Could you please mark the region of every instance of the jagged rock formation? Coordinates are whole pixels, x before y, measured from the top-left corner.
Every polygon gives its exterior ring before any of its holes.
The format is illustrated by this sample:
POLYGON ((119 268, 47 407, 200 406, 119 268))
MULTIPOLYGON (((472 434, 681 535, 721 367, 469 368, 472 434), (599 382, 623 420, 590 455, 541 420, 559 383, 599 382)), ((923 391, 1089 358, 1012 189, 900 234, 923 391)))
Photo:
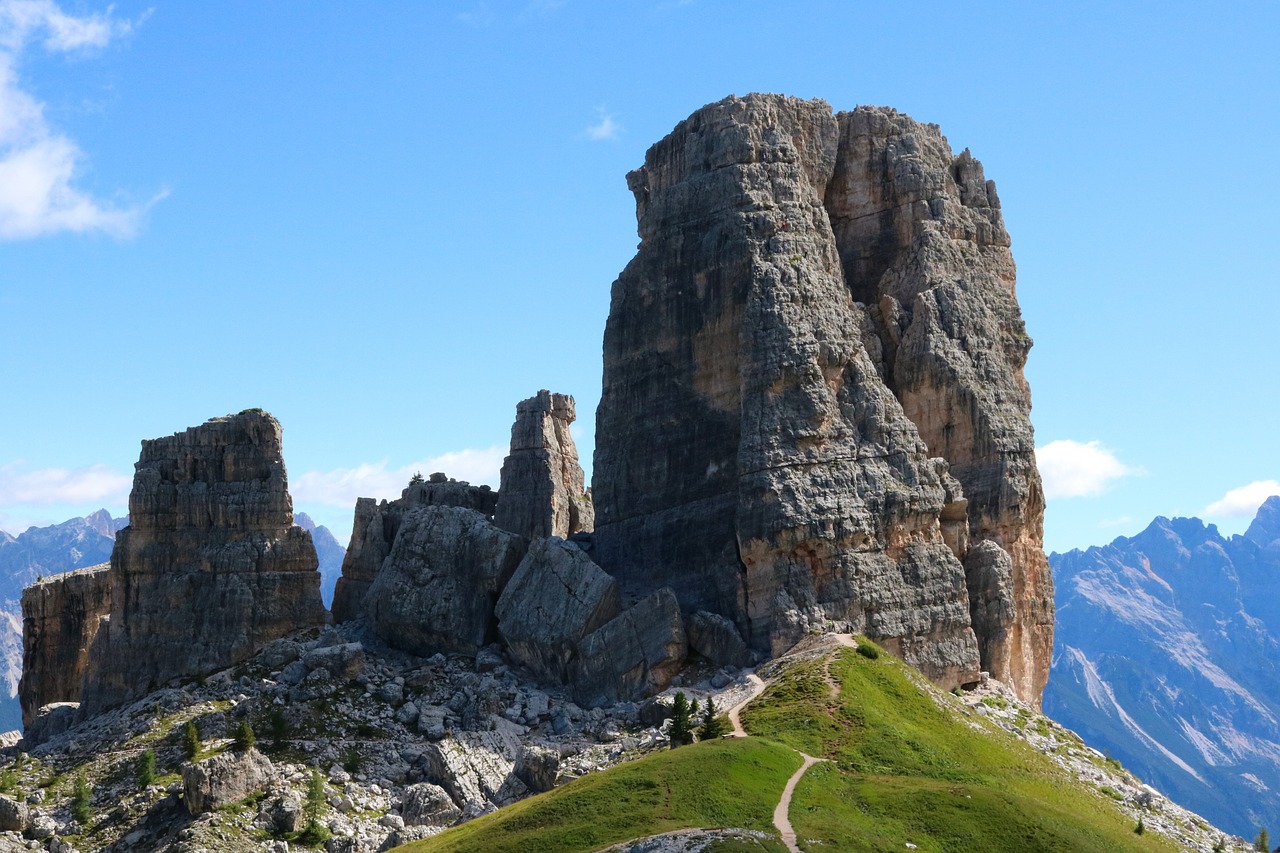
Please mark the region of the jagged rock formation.
POLYGON ((569 427, 576 418, 574 397, 542 390, 537 395, 519 403, 512 430, 510 452, 503 464, 495 522, 498 526, 529 539, 553 536, 567 538, 575 533, 592 531, 594 524, 594 509, 585 489, 584 477, 569 427))
POLYGON ((371 498, 359 498, 356 503, 352 535, 335 588, 332 611, 334 620, 339 623, 362 616, 364 598, 390 552, 405 515, 412 509, 430 506, 449 506, 470 509, 492 519, 496 508, 498 495, 488 485, 472 486, 468 483, 449 479, 443 473, 433 473, 427 481, 409 485, 398 500, 378 502, 371 498))
MULTIPOLYGON (((249 657, 271 640, 324 621, 315 551, 308 533, 292 524, 292 507, 281 450, 281 427, 275 419, 259 409, 212 420, 169 437, 144 441, 130 497, 130 526, 118 532, 108 572, 110 615, 96 634, 83 677, 82 710, 88 715, 138 696, 174 678, 210 672, 249 657)), ((50 695, 30 698, 37 705, 66 698, 50 695)))
POLYGON ((677 598, 669 588, 662 588, 645 598, 580 641, 571 687, 572 694, 580 704, 591 707, 639 699, 665 689, 679 671, 687 656, 687 640, 677 598))
POLYGON ((495 614, 498 620, 498 630, 510 654, 540 677, 555 683, 566 683, 571 677, 579 641, 621 613, 620 601, 615 580, 597 566, 577 547, 558 538, 534 540, 498 601, 495 614))
POLYGON ((518 566, 528 545, 522 538, 494 526, 478 511, 450 506, 426 506, 405 513, 390 552, 364 599, 364 609, 375 632, 391 645, 425 655, 443 651, 474 655, 484 646, 497 639, 494 629, 494 608, 499 595, 518 566))
POLYGON ((1280 496, 1266 501, 1244 536, 1223 537, 1214 526, 1193 518, 1157 518, 1137 536, 1117 538, 1109 545, 1050 556, 1058 583, 1058 627, 1052 675, 1043 697, 1046 713, 1081 733, 1092 746, 1105 750, 1177 801, 1230 830, 1252 838, 1258 826, 1280 826, 1280 653, 1280 496))
POLYGON ((775 655, 812 628, 834 626, 872 636, 944 685, 975 681, 980 663, 1035 702, 1047 676, 1052 626, 1052 588, 1040 544, 1043 501, 1034 464, 1027 388, 1020 372, 1029 346, 1013 295, 1013 266, 994 191, 967 151, 954 158, 939 130, 886 109, 865 107, 833 116, 827 103, 753 94, 705 106, 649 150, 644 166, 627 177, 636 198, 641 246, 614 286, 604 345, 604 388, 597 416, 593 493, 596 511, 595 557, 631 595, 669 585, 686 611, 701 610, 729 617, 752 647, 775 655))
POLYGON ((27 588, 22 595, 23 629, 23 673, 19 688, 23 726, 30 727, 40 707, 54 701, 79 702, 90 649, 99 630, 100 620, 109 615, 111 608, 111 588, 108 564, 69 572, 41 580, 27 588))

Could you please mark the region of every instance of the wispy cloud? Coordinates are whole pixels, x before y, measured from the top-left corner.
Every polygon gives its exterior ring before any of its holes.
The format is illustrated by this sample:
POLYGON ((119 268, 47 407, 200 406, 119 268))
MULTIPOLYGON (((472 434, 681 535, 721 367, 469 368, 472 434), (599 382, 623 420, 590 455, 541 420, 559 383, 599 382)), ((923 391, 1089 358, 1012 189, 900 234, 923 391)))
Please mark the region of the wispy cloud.
POLYGON ((23 89, 17 70, 22 54, 37 43, 49 52, 74 53, 102 48, 132 30, 134 24, 112 18, 110 6, 104 13, 81 16, 66 15, 53 0, 0 0, 0 240, 26 239, 63 231, 82 232, 96 231, 124 237, 135 232, 148 207, 163 197, 163 193, 145 204, 120 208, 92 197, 74 186, 84 157, 76 143, 50 126, 44 115, 44 105, 23 89))
POLYGON ((1126 465, 1098 441, 1083 443, 1068 439, 1052 441, 1036 450, 1038 466, 1042 477, 1046 498, 1050 499, 1061 498, 1095 496, 1102 493, 1119 479, 1142 473, 1140 469, 1126 465))
POLYGON ((317 504, 351 509, 358 497, 398 498, 414 472, 427 476, 435 472, 442 472, 455 479, 497 487, 502 463, 507 448, 495 447, 455 451, 392 468, 386 459, 375 463, 365 463, 352 468, 339 468, 326 471, 309 471, 290 478, 290 491, 296 505, 317 504))
POLYGON ((1229 491, 1219 500, 1209 504, 1204 510, 1206 516, 1218 516, 1251 518, 1255 516, 1261 504, 1269 497, 1280 495, 1280 480, 1261 480, 1229 491))
POLYGON ((118 505, 126 504, 133 477, 104 465, 95 465, 78 468, 47 468, 28 470, 20 463, 7 463, 0 466, 0 508, 22 505, 43 505, 96 503, 118 505))
POLYGON ((613 114, 607 113, 599 109, 600 118, 598 122, 587 127, 585 132, 588 139, 595 141, 603 141, 617 139, 622 129, 621 125, 616 121, 613 114))

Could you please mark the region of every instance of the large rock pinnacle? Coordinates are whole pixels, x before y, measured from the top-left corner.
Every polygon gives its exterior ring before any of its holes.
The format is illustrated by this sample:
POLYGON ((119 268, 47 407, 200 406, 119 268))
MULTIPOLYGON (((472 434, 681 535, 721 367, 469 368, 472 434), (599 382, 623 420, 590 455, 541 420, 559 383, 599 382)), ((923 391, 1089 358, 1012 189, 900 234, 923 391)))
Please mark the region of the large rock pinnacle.
POLYGON ((500 491, 494 521, 500 527, 527 538, 557 536, 563 538, 593 529, 594 513, 569 427, 577 417, 573 396, 541 390, 537 395, 519 403, 512 431, 510 451, 502 466, 500 491))
POLYGON ((324 621, 316 553, 309 533, 293 524, 278 421, 258 409, 213 420, 166 438, 144 441, 130 498, 130 526, 118 532, 110 566, 110 616, 97 631, 83 678, 82 711, 90 714, 136 697, 172 679, 211 672, 247 658, 273 639, 324 621))
POLYGON ((833 627, 874 636, 944 685, 975 680, 980 663, 1037 702, 1047 673, 1052 626, 1052 588, 1040 543, 1043 503, 1033 459, 1028 392, 1020 371, 1029 345, 1013 295, 1013 266, 993 187, 967 152, 953 158, 939 129, 875 107, 834 115, 825 102, 753 94, 705 106, 649 150, 644 166, 627 177, 636 197, 641 247, 614 285, 604 349, 604 388, 597 418, 594 478, 597 559, 632 597, 668 585, 684 609, 724 614, 758 650, 776 654, 809 630, 833 627))

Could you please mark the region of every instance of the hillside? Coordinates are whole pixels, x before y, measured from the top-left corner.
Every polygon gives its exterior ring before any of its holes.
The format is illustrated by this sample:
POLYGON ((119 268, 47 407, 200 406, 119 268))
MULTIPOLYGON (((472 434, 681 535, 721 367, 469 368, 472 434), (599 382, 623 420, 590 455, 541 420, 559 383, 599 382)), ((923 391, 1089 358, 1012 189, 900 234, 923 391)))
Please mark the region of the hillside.
MULTIPOLYGON (((822 759, 799 780, 789 811, 801 850, 879 851, 883 850, 1084 851, 1210 849, 1220 838, 1207 824, 1165 800, 1064 729, 1017 702, 1006 689, 992 682, 960 698, 930 688, 916 673, 885 654, 873 660, 847 648, 832 650, 829 646, 771 664, 772 685, 740 713, 749 738, 705 743, 656 754, 569 784, 402 849, 409 853, 501 853, 505 851, 589 851, 681 829, 737 828, 741 834, 691 833, 681 836, 678 850, 785 850, 770 819, 787 776, 799 766, 801 752, 822 759), (1134 832, 1141 818, 1145 832, 1134 832)), ((656 841, 619 845, 615 850, 668 850, 656 841)))
POLYGON ((1269 498, 1244 536, 1223 537, 1214 526, 1193 518, 1157 518, 1137 536, 1116 538, 1110 545, 1050 557, 1058 587, 1058 627, 1052 675, 1044 697, 1045 712, 1084 735, 1091 744, 1105 749, 1175 799, 1230 830, 1251 836, 1260 826, 1280 827, 1280 497, 1269 498))

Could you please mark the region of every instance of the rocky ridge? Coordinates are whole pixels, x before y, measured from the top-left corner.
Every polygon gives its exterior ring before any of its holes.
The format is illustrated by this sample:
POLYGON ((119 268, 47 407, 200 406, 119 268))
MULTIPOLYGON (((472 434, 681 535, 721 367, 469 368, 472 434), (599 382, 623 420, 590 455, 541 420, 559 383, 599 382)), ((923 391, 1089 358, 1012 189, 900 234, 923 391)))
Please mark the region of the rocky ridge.
POLYGON ((644 166, 627 177, 636 199, 641 247, 614 285, 604 344, 604 388, 597 416, 594 486, 596 559, 630 595, 669 585, 685 611, 707 611, 730 619, 750 647, 775 655, 814 628, 867 633, 946 686, 976 681, 980 668, 1011 682, 1027 701, 1037 701, 1048 674, 1053 618, 1052 584, 1041 546, 1043 497, 1034 463, 1029 394, 1021 371, 1030 345, 1014 298, 1014 270, 995 190, 967 150, 954 157, 940 131, 888 109, 868 107, 834 115, 826 102, 753 94, 704 106, 648 151, 644 166))

